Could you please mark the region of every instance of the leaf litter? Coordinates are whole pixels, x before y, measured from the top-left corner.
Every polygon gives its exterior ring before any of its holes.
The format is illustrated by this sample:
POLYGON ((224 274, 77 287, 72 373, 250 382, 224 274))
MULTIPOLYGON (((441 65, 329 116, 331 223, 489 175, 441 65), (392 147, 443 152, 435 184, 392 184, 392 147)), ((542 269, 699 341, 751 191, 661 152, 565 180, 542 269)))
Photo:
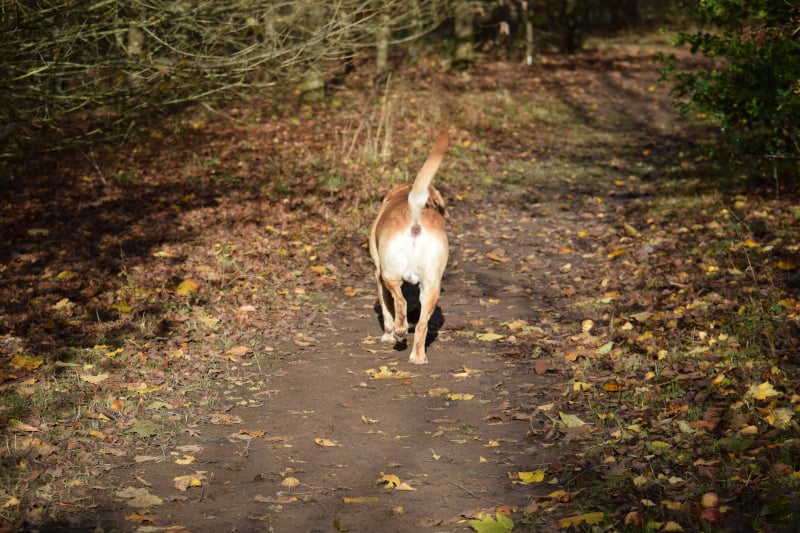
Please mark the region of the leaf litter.
MULTIPOLYGON (((796 360, 800 303, 791 288, 796 279, 799 213, 789 198, 748 192, 731 197, 701 185, 700 164, 672 143, 684 134, 662 135, 635 122, 618 127, 632 104, 644 115, 669 122, 662 95, 647 90, 656 78, 651 53, 626 49, 623 54, 636 64, 622 77, 639 99, 619 109, 617 79, 577 57, 567 66, 545 55, 541 66, 524 73, 513 64, 485 63, 467 78, 431 71, 436 99, 398 81, 390 97, 397 108, 389 160, 372 160, 363 137, 364 155, 345 160, 331 130, 358 137, 353 122, 371 125, 362 91, 346 88, 337 112, 295 108, 302 121, 258 103, 226 110, 235 122, 208 115, 202 132, 182 127, 185 116, 149 126, 149 141, 98 155, 102 176, 77 155, 56 161, 46 156, 19 174, 39 177, 8 185, 14 208, 0 212, 12 261, 4 263, 0 299, 4 304, 1 420, 9 443, 2 467, 12 482, 0 489, 4 520, 21 520, 45 530, 52 515, 62 524, 118 527, 125 523, 199 529, 215 519, 244 531, 259 523, 277 528, 356 527, 387 523, 397 528, 468 526, 477 531, 552 530, 615 524, 674 531, 743 523, 768 529, 792 519, 798 506, 790 490, 798 484, 796 360), (375 202, 401 172, 412 172, 429 132, 417 114, 454 117, 450 132, 458 141, 437 182, 449 203, 453 253, 441 305, 445 319, 429 349, 430 366, 409 369, 405 353, 363 338, 378 333, 370 266, 363 245, 375 202), (594 112, 594 126, 566 117, 551 121, 530 113, 532 106, 558 115, 560 101, 594 112), (501 102, 482 88, 486 81, 512 88, 501 102), (502 191, 487 197, 480 176, 493 176, 502 191), (320 164, 336 170, 329 183, 318 183, 320 164), (499 123, 483 109, 496 109, 510 119, 499 123), (688 195, 676 178, 687 179, 697 187, 688 195), (599 127, 615 123, 613 143, 599 127)), ((616 61, 612 49, 586 53, 616 61)))

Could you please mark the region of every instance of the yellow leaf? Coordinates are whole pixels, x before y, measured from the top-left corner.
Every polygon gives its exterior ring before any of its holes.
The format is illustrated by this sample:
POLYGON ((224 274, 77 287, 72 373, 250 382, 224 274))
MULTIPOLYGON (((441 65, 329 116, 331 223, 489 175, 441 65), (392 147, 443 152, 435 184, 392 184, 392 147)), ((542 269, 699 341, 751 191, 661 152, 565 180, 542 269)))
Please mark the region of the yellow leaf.
POLYGON ((123 302, 120 302, 109 305, 109 310, 114 310, 120 313, 125 314, 132 312, 132 308, 127 303, 123 302))
POLYGON ((773 427, 782 428, 786 428, 790 423, 793 412, 791 408, 776 408, 769 413, 766 417, 767 422, 773 427))
POLYGON ((476 336, 478 340, 490 342, 502 339, 506 336, 489 332, 487 333, 478 333, 476 336))
POLYGON ((323 447, 335 447, 340 445, 335 441, 323 438, 315 438, 315 443, 323 447))
POLYGON ((186 295, 190 293, 197 292, 199 288, 199 283, 191 278, 187 278, 179 284, 175 291, 176 295, 186 295))
POLYGON ((517 475, 521 482, 525 484, 538 483, 542 482, 545 477, 545 470, 541 469, 535 471, 531 471, 517 472, 517 475))
POLYGON ((393 474, 385 474, 381 471, 381 475, 376 481, 376 485, 383 485, 387 489, 392 489, 396 487, 401 484, 399 477, 393 474))
POLYGON ((320 266, 311 266, 310 269, 313 272, 318 274, 322 274, 328 271, 328 268, 325 266, 320 266))
POLYGON ((485 458, 486 457, 481 456, 479 456, 479 463, 484 463, 489 461, 485 458))
POLYGON ((757 400, 764 400, 769 397, 778 396, 782 393, 775 390, 771 383, 767 382, 763 382, 762 384, 756 385, 751 386, 747 393, 745 395, 746 397, 750 396, 757 400))
POLYGON ((43 358, 40 356, 32 356, 16 355, 11 359, 10 363, 13 367, 19 370, 33 371, 43 364, 43 358))
POLYGON ((496 440, 489 440, 488 443, 483 446, 487 448, 494 447, 500 447, 500 443, 496 440))
POLYGON ((627 250, 623 248, 618 248, 608 253, 607 256, 608 259, 613 259, 621 255, 625 254, 627 250))
POLYGON ((428 391, 428 395, 434 397, 436 397, 441 396, 450 393, 449 389, 443 387, 441 388, 437 388, 431 389, 428 391))
POLYGON ((202 486, 202 481, 206 480, 205 472, 196 472, 195 474, 173 477, 174 485, 177 489, 181 491, 185 491, 191 487, 198 487, 202 486))
POLYGON ((87 433, 91 436, 98 438, 103 440, 107 438, 105 434, 101 432, 96 430, 90 429, 87 433))
POLYGON ((341 500, 346 504, 362 504, 377 503, 381 500, 377 497, 355 497, 351 498, 345 497, 341 500))
POLYGON ((139 394, 149 394, 161 390, 162 386, 158 385, 152 386, 148 386, 143 382, 136 387, 129 387, 130 390, 139 394))
POLYGON ((746 247, 751 248, 760 246, 759 243, 751 239, 747 239, 741 243, 746 247))
POLYGON ((61 280, 70 280, 75 278, 79 275, 75 272, 67 270, 64 270, 59 273, 56 277, 56 279, 61 280))
POLYGON ((460 401, 468 401, 474 398, 474 394, 464 393, 451 393, 446 395, 449 400, 460 401))
POLYGON ((613 382, 608 382, 603 385, 603 390, 610 392, 616 392, 625 391, 629 388, 626 385, 613 382))
POLYGON ((663 525, 662 531, 670 533, 679 533, 684 531, 682 526, 676 522, 672 521, 668 521, 663 525))
POLYGON ((590 383, 576 381, 573 385, 573 390, 581 392, 590 390, 592 386, 590 383))
POLYGON ((21 502, 19 499, 14 496, 11 496, 2 506, 3 508, 7 508, 16 506, 20 504, 21 502))
POLYGON ((184 454, 182 458, 180 458, 176 459, 175 463, 179 465, 186 465, 190 464, 195 461, 195 457, 191 455, 188 455, 184 454))
POLYGON ((786 260, 779 260, 776 265, 780 270, 784 270, 786 271, 793 270, 797 268, 797 266, 794 262, 786 260))
POLYGON ((559 528, 564 529, 575 526, 578 526, 582 524, 593 525, 600 524, 604 519, 604 512, 592 512, 565 518, 559 520, 558 523, 559 528))
POLYGON ((298 486, 301 482, 299 480, 293 477, 285 477, 281 483, 282 486, 288 487, 290 488, 298 486))

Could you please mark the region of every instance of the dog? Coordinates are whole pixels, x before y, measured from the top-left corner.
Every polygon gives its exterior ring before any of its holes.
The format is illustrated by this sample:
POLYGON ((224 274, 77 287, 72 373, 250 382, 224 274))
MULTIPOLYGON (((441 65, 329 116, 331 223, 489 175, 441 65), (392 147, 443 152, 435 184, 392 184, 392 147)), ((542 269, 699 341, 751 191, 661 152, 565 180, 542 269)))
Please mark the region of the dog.
POLYGON ((381 341, 400 343, 404 341, 408 333, 407 304, 402 292, 403 282, 419 286, 420 315, 416 327, 409 362, 415 364, 427 364, 426 341, 429 320, 436 306, 440 293, 441 280, 448 260, 449 247, 445 229, 445 205, 441 195, 431 184, 449 143, 449 136, 446 132, 439 137, 413 183, 404 183, 393 188, 385 197, 370 231, 369 249, 376 268, 375 275, 384 328, 381 341))

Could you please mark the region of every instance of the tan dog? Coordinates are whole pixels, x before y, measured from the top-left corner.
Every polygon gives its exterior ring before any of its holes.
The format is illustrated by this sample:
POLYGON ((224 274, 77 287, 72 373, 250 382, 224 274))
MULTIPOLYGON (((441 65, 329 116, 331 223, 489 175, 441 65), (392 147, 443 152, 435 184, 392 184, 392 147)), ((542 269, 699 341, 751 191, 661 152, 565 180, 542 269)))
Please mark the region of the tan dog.
POLYGON ((448 240, 445 232, 444 203, 441 196, 431 183, 440 165, 449 142, 449 136, 445 133, 439 137, 431 153, 413 183, 404 183, 393 188, 384 199, 370 233, 369 246, 371 255, 376 267, 376 280, 384 327, 383 342, 402 342, 408 333, 407 304, 401 289, 403 282, 419 286, 421 308, 409 361, 415 364, 424 364, 428 363, 425 347, 429 319, 436 306, 440 292, 440 283, 448 258, 448 240))

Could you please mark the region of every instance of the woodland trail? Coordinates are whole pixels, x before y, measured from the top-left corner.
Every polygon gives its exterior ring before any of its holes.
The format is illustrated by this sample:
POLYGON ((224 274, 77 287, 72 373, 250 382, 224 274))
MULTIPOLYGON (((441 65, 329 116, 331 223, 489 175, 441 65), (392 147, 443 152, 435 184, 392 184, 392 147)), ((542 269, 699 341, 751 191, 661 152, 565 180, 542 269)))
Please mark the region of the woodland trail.
MULTIPOLYGON (((534 360, 514 334, 541 337, 543 316, 553 316, 554 287, 540 283, 562 267, 563 260, 537 237, 570 221, 535 217, 523 210, 509 212, 506 206, 486 201, 487 210, 455 205, 451 212, 452 259, 445 279, 438 320, 444 322, 429 349, 430 365, 416 367, 407 363, 407 353, 381 344, 371 280, 364 279, 353 298, 335 296, 314 306, 325 310, 309 312, 258 366, 244 360, 232 365, 213 418, 193 421, 181 435, 162 443, 165 456, 115 470, 103 485, 141 487, 164 501, 158 508, 159 525, 182 525, 189 531, 326 531, 364 531, 470 531, 468 520, 498 508, 519 511, 528 505, 532 491, 513 474, 544 469, 572 454, 570 442, 543 441, 547 417, 535 407, 548 403, 561 386, 548 364, 534 372, 534 360), (182 492, 175 487, 174 477, 202 474, 202 487, 182 492), (403 485, 391 491, 379 483, 383 474, 395 475, 403 485), (174 462, 188 454, 196 459, 183 467, 174 462)), ((102 505, 105 520, 116 523, 129 507, 124 498, 109 498, 102 505)))

